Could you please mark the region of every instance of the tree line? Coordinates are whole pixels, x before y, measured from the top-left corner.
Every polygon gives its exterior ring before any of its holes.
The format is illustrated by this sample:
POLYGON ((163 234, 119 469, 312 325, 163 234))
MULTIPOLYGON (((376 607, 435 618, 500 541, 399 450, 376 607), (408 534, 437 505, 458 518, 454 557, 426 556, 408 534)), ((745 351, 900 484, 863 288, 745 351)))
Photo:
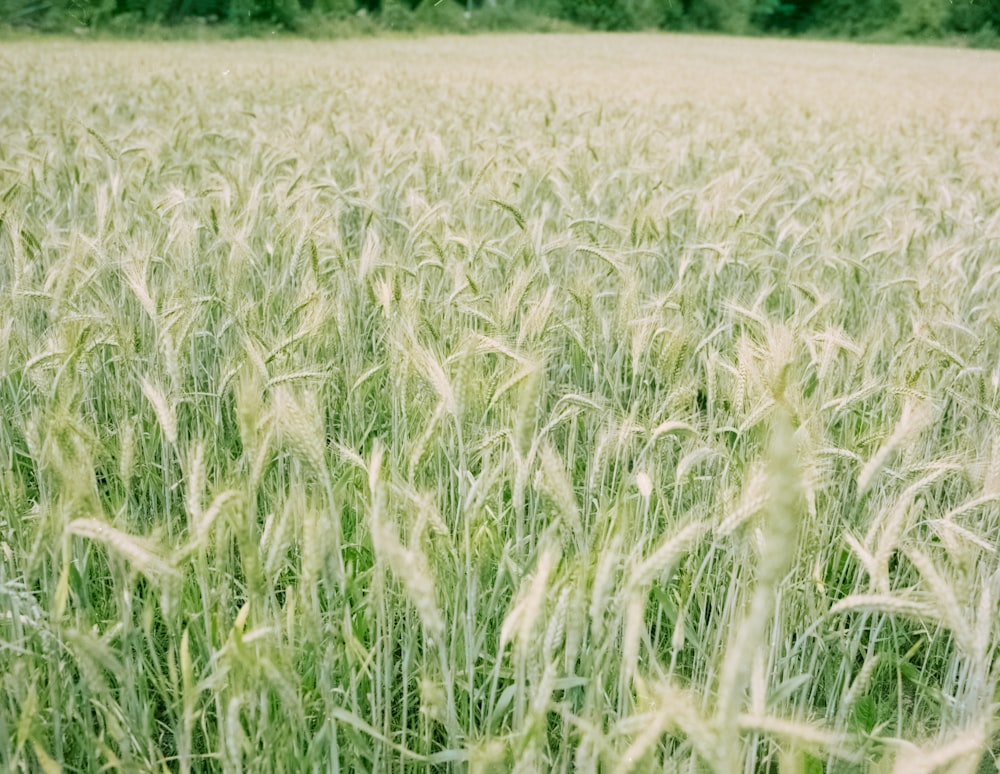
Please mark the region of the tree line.
POLYGON ((550 29, 564 24, 599 30, 699 30, 735 33, 823 34, 850 37, 943 37, 963 34, 984 45, 996 45, 1000 38, 1000 0, 0 0, 0 24, 48 29, 106 28, 126 33, 130 30, 208 25, 245 33, 269 25, 293 31, 326 32, 333 34, 376 32, 380 29, 458 31, 484 29, 550 29))

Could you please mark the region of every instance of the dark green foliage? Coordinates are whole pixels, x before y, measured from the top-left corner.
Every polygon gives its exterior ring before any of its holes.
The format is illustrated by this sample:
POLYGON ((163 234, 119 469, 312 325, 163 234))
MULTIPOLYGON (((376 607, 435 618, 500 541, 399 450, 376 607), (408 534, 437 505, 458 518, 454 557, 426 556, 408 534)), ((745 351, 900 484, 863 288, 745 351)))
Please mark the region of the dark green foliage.
POLYGON ((816 7, 815 16, 816 26, 835 33, 847 35, 863 35, 890 26, 900 14, 900 0, 819 0, 816 7))
POLYGON ((424 0, 415 7, 414 16, 419 26, 447 32, 458 32, 467 29, 468 24, 465 12, 461 6, 452 0, 424 0))
POLYGON ((303 10, 310 10, 337 17, 345 17, 355 12, 357 9, 356 3, 352 0, 300 0, 300 4, 303 10))
POLYGON ((561 14, 568 20, 589 28, 601 30, 675 29, 685 26, 683 21, 687 10, 687 4, 682 0, 563 0, 560 9, 561 14))
POLYGON ((562 7, 562 12, 569 20, 594 29, 603 30, 619 30, 634 29, 636 25, 632 4, 626 0, 564 0, 562 7))
POLYGON ((974 48, 981 48, 1000 49, 1000 34, 998 34, 995 27, 991 24, 986 24, 975 34, 970 38, 969 45, 974 48))
POLYGON ((379 19, 383 27, 389 30, 398 31, 409 31, 413 29, 415 25, 414 15, 409 5, 399 0, 385 0, 382 4, 379 19))
POLYGON ((742 34, 750 31, 750 20, 754 10, 751 0, 687 0, 684 16, 687 27, 692 28, 727 32, 737 34, 742 34))
POLYGON ((1000 27, 1000 0, 957 0, 948 7, 950 12, 949 25, 958 32, 978 33, 976 38, 991 36, 995 38, 1000 27))
POLYGON ((59 0, 56 5, 60 12, 78 24, 86 26, 95 26, 108 22, 115 10, 115 0, 59 0))
POLYGON ((754 26, 764 31, 779 31, 795 33, 802 33, 815 25, 817 0, 759 0, 753 12, 751 20, 754 26))
POLYGON ((970 45, 987 48, 1000 45, 996 31, 1000 26, 1000 0, 739 0, 469 0, 463 3, 454 0, 269 0, 4 0, 0 5, 0 24, 59 30, 101 27, 119 35, 138 35, 146 24, 172 25, 190 21, 228 24, 245 33, 269 25, 316 36, 370 33, 379 29, 397 32, 420 30, 446 32, 485 30, 548 31, 566 23, 603 31, 656 29, 675 30, 705 30, 744 34, 756 31, 800 34, 812 31, 841 36, 864 36, 876 33, 927 39, 953 33, 970 35, 970 45))
POLYGON ((951 3, 947 0, 901 0, 900 16, 898 22, 900 31, 907 35, 923 37, 936 37, 941 35, 946 29, 951 3))

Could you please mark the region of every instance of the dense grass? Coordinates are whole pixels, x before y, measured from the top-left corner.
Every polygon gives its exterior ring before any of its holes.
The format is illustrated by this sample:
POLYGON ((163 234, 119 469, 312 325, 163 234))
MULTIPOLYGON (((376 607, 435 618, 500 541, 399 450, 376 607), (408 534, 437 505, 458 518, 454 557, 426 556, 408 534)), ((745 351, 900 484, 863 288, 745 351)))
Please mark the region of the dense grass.
POLYGON ((213 45, 17 43, 0 51, 0 697, 0 769, 9 770, 347 771, 446 768, 479 771, 973 771, 988 764, 996 728, 1000 515, 1000 110, 1000 56, 979 52, 661 37, 499 39, 213 45))

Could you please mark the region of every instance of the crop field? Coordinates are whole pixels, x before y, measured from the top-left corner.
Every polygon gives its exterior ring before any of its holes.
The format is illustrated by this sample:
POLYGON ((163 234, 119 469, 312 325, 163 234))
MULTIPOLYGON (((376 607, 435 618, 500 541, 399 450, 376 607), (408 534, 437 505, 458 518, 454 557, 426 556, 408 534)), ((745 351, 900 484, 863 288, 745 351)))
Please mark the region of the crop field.
POLYGON ((1000 56, 993 52, 701 37, 591 35, 195 44, 20 42, 0 47, 0 770, 15 772, 336 772, 372 771, 567 772, 994 772, 1000 650, 1000 56))

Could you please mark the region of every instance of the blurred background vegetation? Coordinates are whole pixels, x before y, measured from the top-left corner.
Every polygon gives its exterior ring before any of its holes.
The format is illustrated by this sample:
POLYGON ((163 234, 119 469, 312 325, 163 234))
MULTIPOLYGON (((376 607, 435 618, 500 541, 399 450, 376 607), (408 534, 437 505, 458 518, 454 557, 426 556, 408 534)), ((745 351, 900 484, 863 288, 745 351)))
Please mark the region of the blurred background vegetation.
POLYGON ((150 37, 243 36, 283 31, 317 37, 337 37, 396 32, 471 32, 497 30, 548 31, 567 29, 708 31, 739 34, 800 35, 876 39, 963 39, 975 47, 1000 47, 1000 0, 0 0, 0 31, 34 30, 150 37))

